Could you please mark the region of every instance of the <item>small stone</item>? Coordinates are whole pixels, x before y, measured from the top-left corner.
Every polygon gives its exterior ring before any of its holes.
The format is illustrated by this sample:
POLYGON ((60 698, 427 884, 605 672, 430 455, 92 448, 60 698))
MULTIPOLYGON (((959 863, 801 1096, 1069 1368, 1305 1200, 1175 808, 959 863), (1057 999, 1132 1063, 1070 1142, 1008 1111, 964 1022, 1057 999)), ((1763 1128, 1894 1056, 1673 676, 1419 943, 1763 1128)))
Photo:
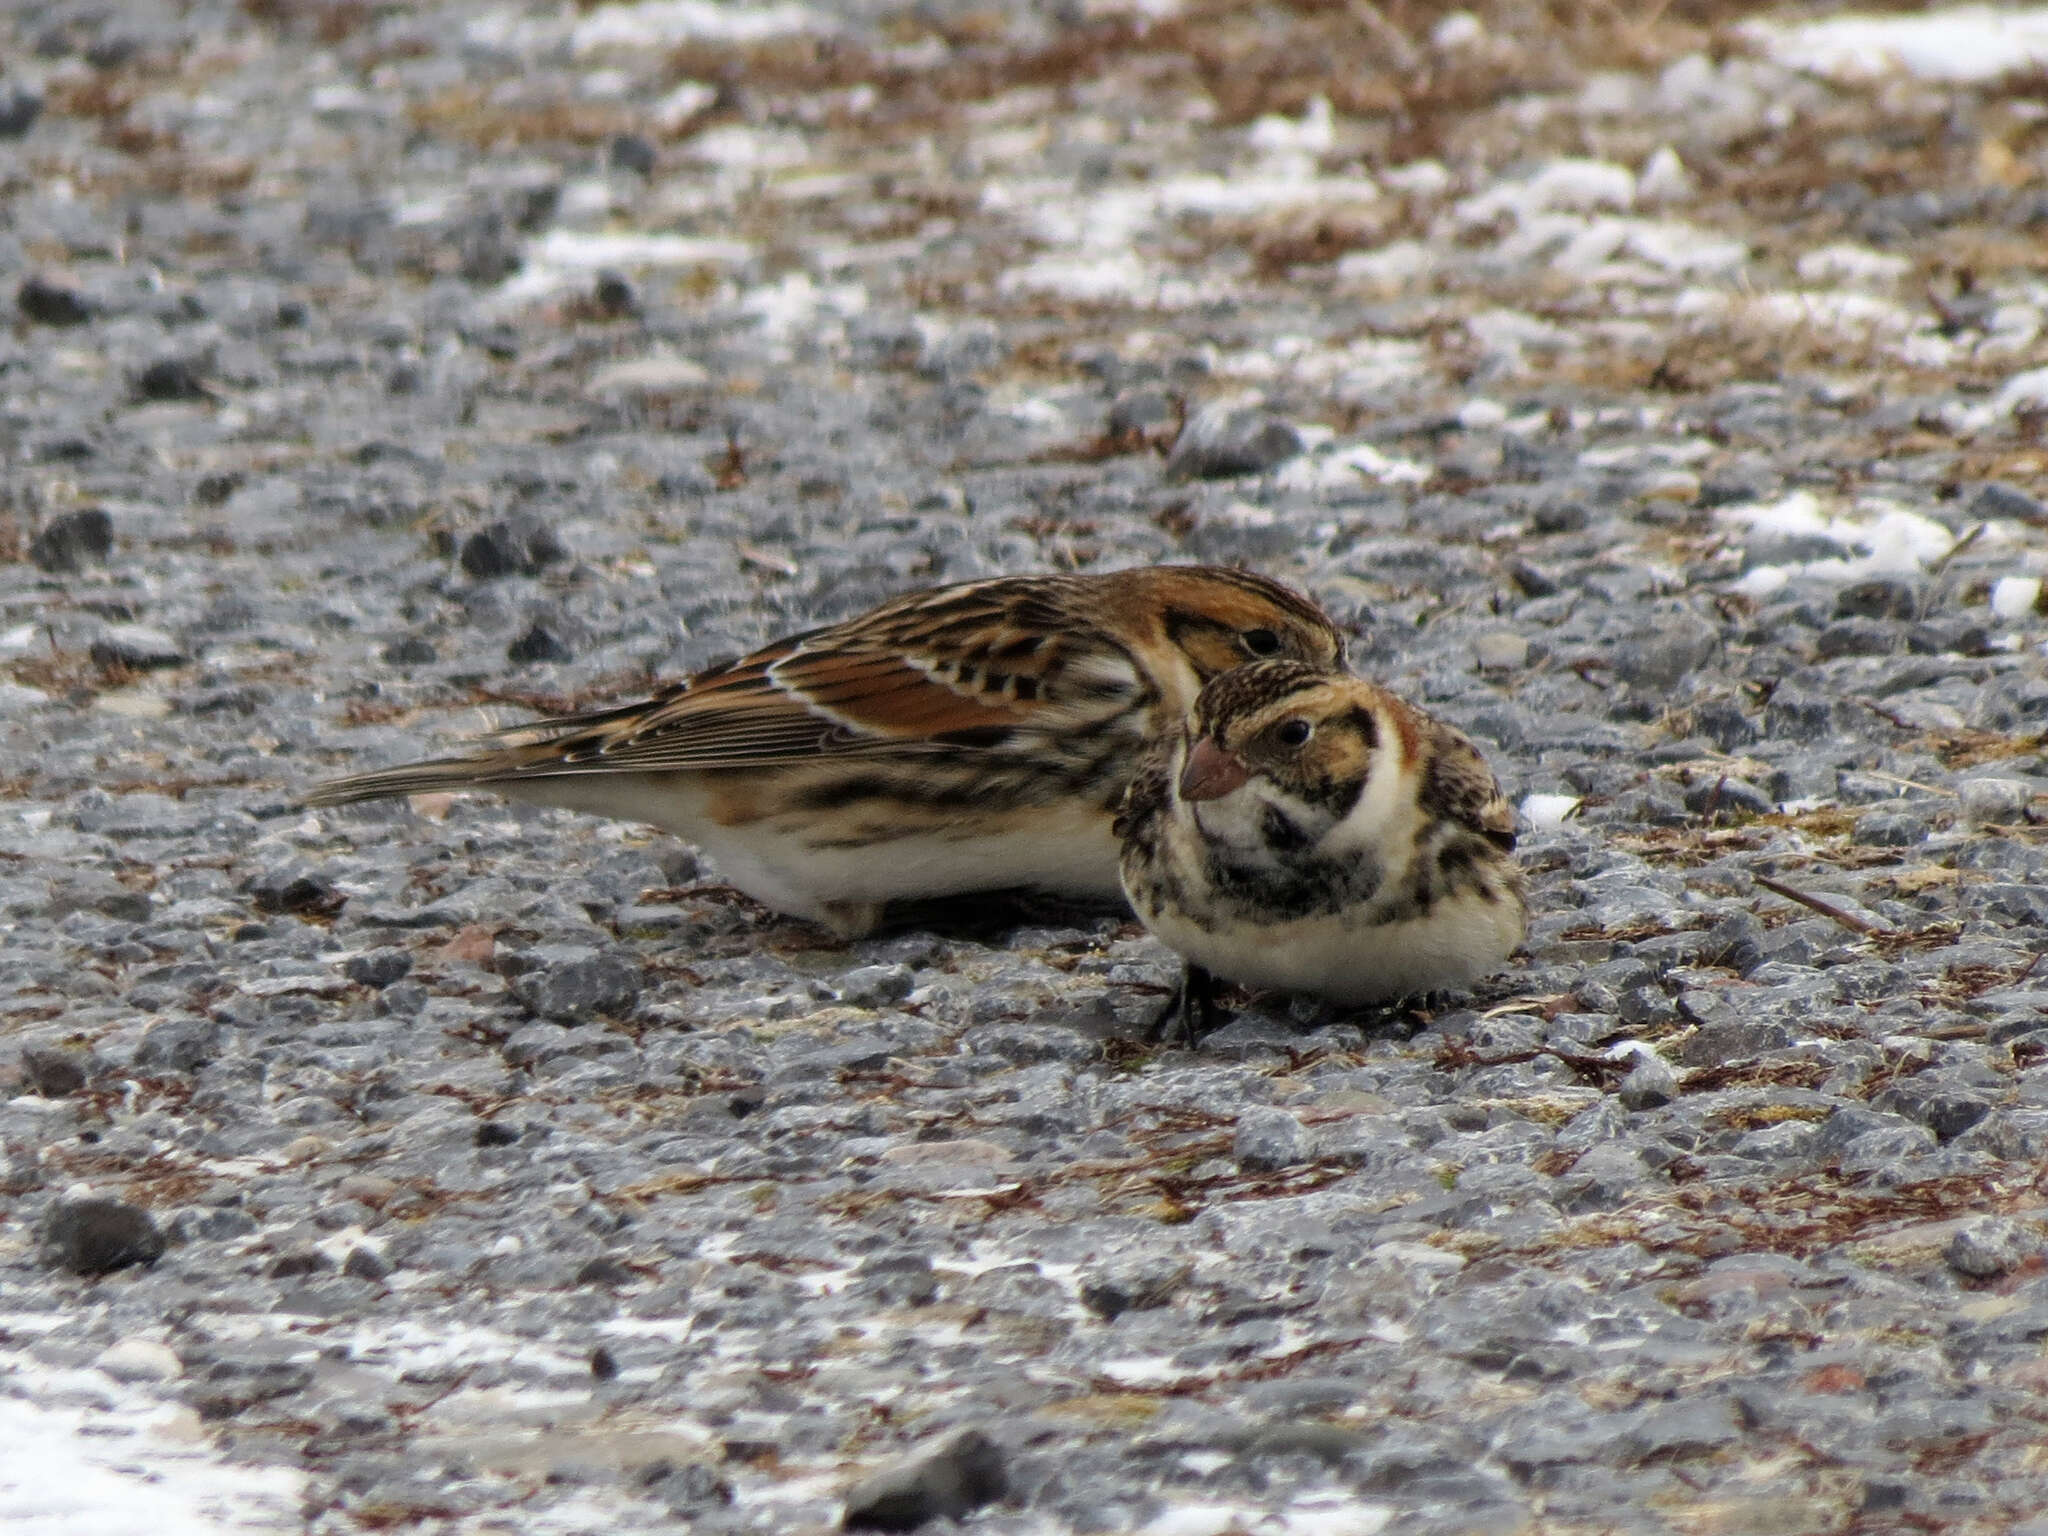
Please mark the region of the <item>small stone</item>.
POLYGON ((1669 691, 1691 673, 1706 664, 1719 648, 1720 636, 1712 626, 1690 615, 1673 615, 1653 630, 1641 632, 1614 648, 1612 663, 1616 676, 1638 690, 1658 692, 1669 691))
POLYGON ((81 325, 93 319, 93 309, 82 290, 65 280, 45 275, 32 275, 22 282, 17 291, 17 308, 26 319, 34 323, 58 327, 81 325))
POLYGON ((1987 776, 1964 780, 1956 786, 1959 804, 1965 820, 1973 827, 2020 825, 2025 822, 2027 809, 2034 795, 2034 787, 2024 781, 2006 777, 1987 776))
POLYGON ((592 1349, 589 1359, 589 1367, 592 1378, 599 1382, 608 1382, 616 1379, 620 1373, 620 1367, 611 1350, 602 1344, 592 1349))
POLYGON ((535 575, 548 565, 567 559, 568 553, 550 527, 535 518, 525 517, 497 521, 471 534, 461 545, 458 560, 464 572, 480 580, 516 575, 535 575))
POLYGON ((567 662, 573 659, 573 652, 557 633, 545 623, 537 620, 523 633, 508 645, 506 653, 508 661, 520 665, 567 662))
POLYGON ((855 1273, 853 1284, 859 1294, 884 1306, 921 1307, 931 1304, 939 1295, 939 1281, 930 1258, 921 1253, 879 1255, 864 1261, 855 1273))
POLYGON ((1853 825, 1851 837, 1855 844, 1874 847, 1910 847, 1924 841, 1928 835, 1928 825, 1917 816, 1891 811, 1876 811, 1860 816, 1853 825))
POLYGON ((1982 484, 1971 501, 1969 515, 1973 519, 1990 521, 2010 519, 2040 526, 2048 523, 2048 505, 2020 488, 2002 482, 1992 481, 1982 484))
POLYGON ((1107 435, 1115 439, 1128 439, 1148 436, 1173 422, 1176 412, 1172 400, 1162 391, 1153 389, 1131 389, 1120 394, 1112 401, 1106 422, 1107 435))
POLYGON ((1970 1278, 1984 1280, 1995 1279, 2009 1273, 2040 1252, 2043 1246, 2040 1236, 2008 1218, 1992 1216, 1966 1218, 1953 1234, 1944 1251, 1944 1259, 1954 1271, 1970 1278))
POLYGON ((391 665, 404 666, 431 664, 438 660, 438 652, 432 642, 421 636, 409 636, 387 645, 380 654, 382 660, 391 665))
POLYGON ((1311 1155, 1312 1140, 1307 1128, 1291 1113, 1276 1106, 1252 1106, 1240 1112, 1232 1152, 1239 1165, 1247 1171, 1275 1171, 1306 1162, 1311 1155))
POLYGON ((103 508, 91 507, 68 512, 51 519, 30 541, 29 554, 36 567, 53 574, 77 572, 89 564, 104 564, 112 550, 112 519, 103 508))
POLYGON ((140 624, 118 624, 107 627, 90 643, 89 654, 95 665, 108 669, 121 668, 138 671, 180 666, 189 659, 186 652, 167 632, 140 624))
POLYGON ((907 1532, 937 1518, 958 1520, 1007 1494, 1008 1482, 1002 1451, 979 1430, 966 1430, 926 1457, 882 1470, 857 1487, 846 1500, 842 1529, 907 1532))
POLYGON ((907 998, 915 986, 915 977, 910 967, 900 964, 858 967, 842 976, 835 986, 839 1001, 853 1007, 878 1008, 907 998))
POLYGON ((272 1279, 298 1278, 330 1271, 335 1267, 332 1260, 318 1248, 304 1246, 291 1249, 276 1256, 266 1268, 265 1273, 272 1279))
POLYGON ((1518 671, 1526 667, 1530 652, 1530 643, 1527 638, 1511 631, 1496 631, 1482 635, 1475 640, 1473 647, 1478 664, 1482 670, 1497 671, 1518 671))
POLYGON ((600 1255, 585 1262, 578 1270, 573 1283, 582 1286, 620 1287, 634 1284, 643 1278, 611 1255, 600 1255))
POLYGON ((1775 809, 1775 804, 1768 796, 1744 779, 1731 776, 1700 777, 1685 789, 1684 802, 1688 810, 1700 817, 1716 817, 1765 814, 1775 809))
POLYGON ((335 1187, 335 1198, 356 1202, 374 1210, 382 1210, 399 1194, 401 1186, 391 1179, 376 1174, 356 1173, 343 1178, 335 1187))
POLYGON ((342 964, 344 975, 352 982, 380 991, 411 973, 414 962, 411 953, 396 947, 388 947, 352 956, 342 964))
POLYGON ((1815 642, 1816 654, 1823 659, 1888 655, 1900 648, 1904 637, 1895 626, 1883 620, 1852 618, 1833 622, 1820 632, 1815 642))
POLYGON ((1732 753, 1759 740, 1758 726, 1733 702, 1722 699, 1703 702, 1692 709, 1692 731, 1711 740, 1721 752, 1732 753))
POLYGON ((217 1057, 221 1049, 222 1026, 212 1019, 196 1017, 160 1019, 145 1032, 135 1051, 134 1061, 137 1067, 184 1073, 196 1072, 217 1057))
POLYGON ((612 401, 632 400, 659 401, 682 395, 698 394, 710 387, 711 375, 703 365, 684 357, 663 353, 612 363, 598 370, 589 380, 588 393, 599 400, 612 401))
POLYGON ((350 1249, 341 1266, 341 1272, 347 1276, 375 1283, 385 1280, 392 1272, 392 1264, 374 1248, 366 1244, 358 1244, 350 1249))
POLYGON ((44 1260, 80 1277, 109 1274, 129 1266, 153 1264, 165 1251, 165 1237, 152 1216, 141 1208, 111 1198, 90 1197, 60 1201, 47 1212, 39 1226, 44 1260))
POLYGON ((52 1099, 66 1097, 80 1091, 89 1079, 89 1058, 81 1052, 32 1045, 22 1048, 21 1059, 24 1078, 40 1096, 52 1099))
POLYGON ((118 1341, 102 1352, 94 1361, 95 1368, 120 1382, 166 1382, 175 1380, 183 1374, 183 1365, 178 1355, 166 1345, 158 1341, 136 1337, 128 1337, 118 1341))
POLYGON ((1623 1105, 1630 1110, 1638 1112, 1659 1107, 1669 1103, 1678 1096, 1678 1086, 1674 1070, 1654 1051, 1642 1049, 1637 1052, 1636 1065, 1618 1087, 1617 1095, 1623 1105))
POLYGON ((592 292, 592 298, 599 311, 608 318, 623 318, 639 314, 641 307, 639 292, 630 279, 622 273, 606 270, 598 272, 592 292))
POLYGON ((479 1123, 473 1137, 474 1144, 480 1148, 504 1147, 515 1144, 521 1139, 518 1128, 505 1122, 492 1120, 479 1123))
POLYGON ((1298 429, 1254 399, 1240 398, 1213 402, 1187 420, 1162 472, 1168 481, 1222 478, 1265 472, 1300 454, 1306 445, 1298 429))
POLYGON ((607 164, 613 169, 620 170, 644 177, 651 175, 656 167, 658 152, 653 142, 639 134, 621 133, 612 137, 607 146, 606 153, 607 164))
POLYGON ((530 967, 511 979, 511 992, 522 1004, 543 1018, 576 1024, 600 1016, 614 1016, 629 1011, 640 995, 644 980, 641 966, 619 951, 601 951, 575 946, 547 946, 526 952, 530 967))
POLYGON ((43 95, 19 83, 0 88, 0 138, 18 138, 24 136, 38 119, 44 105, 43 95))
POLYGON ((1912 619, 1918 616, 1920 602, 1918 593, 1911 583, 1895 578, 1879 578, 1845 585, 1837 592, 1834 611, 1837 618, 1896 619, 1912 619))
POLYGON ((347 896, 335 888, 332 882, 323 876, 286 869, 257 876, 245 886, 258 910, 268 913, 289 914, 311 917, 332 917, 346 904, 347 896))
POLYGON ((1112 1320, 1125 1312, 1152 1309, 1167 1305, 1179 1291, 1193 1272, 1191 1262, 1164 1259, 1099 1272, 1081 1279, 1079 1292, 1082 1302, 1105 1320, 1112 1320))
POLYGON ((210 393, 199 364, 192 359, 174 357, 159 359, 149 364, 134 377, 134 389, 142 399, 157 402, 174 402, 206 399, 210 393))

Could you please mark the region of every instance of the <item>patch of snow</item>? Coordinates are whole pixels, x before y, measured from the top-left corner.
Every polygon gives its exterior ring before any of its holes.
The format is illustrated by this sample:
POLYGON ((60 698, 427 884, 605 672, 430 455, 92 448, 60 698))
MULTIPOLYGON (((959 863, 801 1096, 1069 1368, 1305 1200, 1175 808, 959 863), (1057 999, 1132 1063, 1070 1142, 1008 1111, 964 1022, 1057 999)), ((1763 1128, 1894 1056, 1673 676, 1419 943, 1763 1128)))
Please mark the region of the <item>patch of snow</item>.
POLYGON ((1913 267, 1909 259, 1849 243, 1837 243, 1805 253, 1798 261, 1796 271, 1801 281, 1816 284, 1835 283, 1869 287, 1891 286, 1907 276, 1913 267))
POLYGON ((691 40, 743 44, 827 29, 823 18, 807 7, 790 2, 759 6, 720 3, 716 0, 641 0, 637 3, 601 5, 577 22, 570 35, 572 49, 580 56, 602 51, 631 52, 666 49, 691 40))
POLYGON ((1309 102, 1300 121, 1273 114, 1259 118, 1247 129, 1247 141, 1253 148, 1270 152, 1288 152, 1315 155, 1328 153, 1335 145, 1334 119, 1329 100, 1318 95, 1309 102))
POLYGON ((1486 29, 1479 17, 1467 11, 1454 11, 1442 16, 1430 33, 1430 44, 1439 51, 1451 51, 1475 46, 1485 39, 1486 29))
POLYGON ((684 81, 655 102, 650 109, 650 119, 657 128, 673 134, 718 99, 717 89, 699 81, 684 81))
POLYGON ((1690 199, 1697 190, 1694 181, 1677 152, 1668 144, 1653 152, 1638 175, 1637 194, 1639 201, 1648 204, 1679 202, 1690 199))
POLYGON ((1849 513, 1828 513, 1814 492, 1800 491, 1778 501, 1727 507, 1716 513, 1717 521, 1779 536, 1817 536, 1856 551, 1851 557, 1822 559, 1789 566, 1759 566, 1734 584, 1736 590, 1752 597, 1763 597, 1783 587, 1793 575, 1832 581, 1852 581, 1880 575, 1911 574, 1921 571, 1950 551, 1956 539, 1946 528, 1931 519, 1889 503, 1870 499, 1849 513))
POLYGON ((1455 184, 1452 174, 1441 162, 1433 159, 1425 159, 1390 168, 1379 173, 1381 182, 1394 191, 1416 198, 1436 198, 1447 194, 1455 184))
POLYGON ((1416 240, 1397 240, 1376 250, 1350 252, 1340 257, 1335 267, 1335 276, 1342 282, 1358 282, 1384 289, 1395 289, 1432 272, 1440 258, 1427 246, 1416 240))
POLYGON ((1345 447, 1307 453, 1288 462, 1275 474, 1276 483, 1283 489, 1314 492, 1354 489, 1365 483, 1420 486, 1434 478, 1434 468, 1421 462, 1390 456, 1367 444, 1353 444, 1345 447))
POLYGON ((1993 401, 1994 413, 1998 415, 2008 415, 2048 409, 2048 368, 2038 368, 2021 373, 2008 380, 1993 401))
POLYGON ((222 1536, 303 1531, 304 1476, 294 1469, 237 1466, 218 1455, 191 1408, 158 1402, 147 1390, 130 1389, 101 1372, 55 1373, 19 1355, 0 1363, 0 1383, 29 1397, 0 1396, 0 1527, 13 1536, 222 1536))
POLYGON ((538 302, 590 281, 596 272, 609 269, 662 268, 741 265, 753 256, 753 247, 744 241, 706 237, 632 232, 606 233, 553 229, 526 247, 524 267, 503 283, 490 300, 489 308, 501 313, 538 302))
POLYGON ((1630 209, 1636 198, 1636 176, 1627 167, 1610 162, 1570 158, 1553 160, 1529 177, 1499 183, 1456 204, 1452 212, 1455 223, 1466 228, 1483 228, 1505 218, 1520 223, 1545 213, 1630 209))
POLYGON ((1525 825, 1534 830, 1554 830, 1560 827, 1577 812, 1582 803, 1581 797, 1569 795, 1532 793, 1524 797, 1519 806, 1520 814, 1525 825))
POLYGON ((1751 24, 1741 30, 1780 65, 1843 80, 1867 79, 1903 73, 1923 80, 1952 83, 1987 81, 2048 64, 2048 8, 2011 9, 1969 5, 1893 15, 1843 15, 1797 25, 1751 24))
POLYGON ((2041 579, 2033 577, 2010 576, 2001 578, 1992 586, 1989 599, 1992 610, 1997 617, 2008 623, 2019 623, 2035 618, 2043 587, 2041 579))

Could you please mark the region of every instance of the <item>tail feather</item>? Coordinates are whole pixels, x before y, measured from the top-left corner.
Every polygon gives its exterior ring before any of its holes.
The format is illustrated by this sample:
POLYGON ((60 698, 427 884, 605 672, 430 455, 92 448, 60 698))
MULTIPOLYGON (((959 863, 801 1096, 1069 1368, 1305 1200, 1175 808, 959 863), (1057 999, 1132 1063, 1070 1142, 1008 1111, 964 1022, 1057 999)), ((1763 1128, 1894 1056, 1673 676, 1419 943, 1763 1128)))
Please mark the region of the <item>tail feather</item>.
POLYGON ((531 776, 538 765, 521 761, 512 754, 490 754, 477 756, 435 759, 329 780, 313 785, 300 796, 300 803, 308 807, 333 806, 374 799, 475 788, 491 788, 509 779, 531 776))

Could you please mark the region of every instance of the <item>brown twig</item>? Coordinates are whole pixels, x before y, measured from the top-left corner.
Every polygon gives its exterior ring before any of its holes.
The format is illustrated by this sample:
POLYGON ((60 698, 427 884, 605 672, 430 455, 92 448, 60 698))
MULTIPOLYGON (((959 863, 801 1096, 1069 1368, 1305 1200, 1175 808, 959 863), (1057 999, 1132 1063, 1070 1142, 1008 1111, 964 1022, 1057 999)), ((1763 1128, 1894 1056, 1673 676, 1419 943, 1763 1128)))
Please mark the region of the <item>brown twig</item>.
POLYGON ((1889 938, 1897 937, 1897 931, 1886 925, 1873 922, 1819 897, 1786 885, 1767 876, 1752 873, 1752 877, 1756 884, 1783 898, 1801 905, 1860 935, 1868 937, 1889 938))

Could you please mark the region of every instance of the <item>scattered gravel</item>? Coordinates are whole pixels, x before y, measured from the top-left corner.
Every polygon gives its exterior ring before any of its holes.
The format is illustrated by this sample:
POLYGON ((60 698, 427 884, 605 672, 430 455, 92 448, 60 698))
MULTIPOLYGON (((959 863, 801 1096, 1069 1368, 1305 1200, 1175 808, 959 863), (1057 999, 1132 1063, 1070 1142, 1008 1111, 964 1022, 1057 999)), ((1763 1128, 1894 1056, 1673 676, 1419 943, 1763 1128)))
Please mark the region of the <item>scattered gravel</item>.
POLYGON ((908 1529, 1172 1533, 1636 1528, 1661 1509, 1715 1530, 2021 1529, 2048 1500, 2038 1449, 2048 1302, 2048 663, 2047 330, 2035 75, 1995 76, 2039 37, 1911 16, 1717 33, 1692 13, 1576 27, 1484 8, 1417 30, 1357 7, 1062 6, 135 5, 10 11, 0 105, 14 291, 1 520, 0 1211, 0 1520, 11 1533, 908 1529), (1527 953, 1473 994, 1362 1016, 1256 995, 1196 1053, 1143 1044, 1177 967, 1122 913, 963 903, 853 945, 760 911, 650 831, 457 795, 307 814, 300 788, 678 674, 915 586, 996 573, 1192 559, 1249 562, 1313 591, 1348 630, 1354 664, 1481 738, 1523 813, 1534 913, 1527 953))

